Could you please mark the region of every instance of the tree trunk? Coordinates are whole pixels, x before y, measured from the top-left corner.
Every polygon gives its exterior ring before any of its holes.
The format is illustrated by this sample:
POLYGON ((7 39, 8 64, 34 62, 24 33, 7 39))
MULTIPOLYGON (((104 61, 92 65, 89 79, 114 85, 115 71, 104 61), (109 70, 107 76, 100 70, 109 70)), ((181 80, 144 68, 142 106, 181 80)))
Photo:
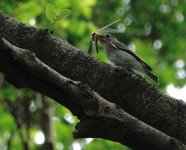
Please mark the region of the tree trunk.
POLYGON ((41 126, 45 137, 45 141, 42 147, 42 150, 54 150, 54 142, 53 125, 52 119, 53 117, 53 113, 52 104, 48 102, 46 96, 43 95, 39 93, 37 93, 38 97, 40 97, 41 103, 42 103, 41 110, 41 126))

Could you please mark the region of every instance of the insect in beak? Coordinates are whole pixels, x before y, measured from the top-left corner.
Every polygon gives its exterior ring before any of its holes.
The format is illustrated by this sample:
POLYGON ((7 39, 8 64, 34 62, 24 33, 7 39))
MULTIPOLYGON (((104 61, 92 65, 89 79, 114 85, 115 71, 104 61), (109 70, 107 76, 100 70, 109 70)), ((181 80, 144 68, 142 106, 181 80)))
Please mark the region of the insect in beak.
POLYGON ((103 35, 95 34, 95 37, 97 41, 104 42, 106 39, 107 38, 103 35))
POLYGON ((98 46, 98 44, 97 46, 98 42, 98 41, 103 42, 105 41, 105 37, 106 36, 97 34, 95 33, 96 32, 92 33, 92 40, 95 47, 97 54, 99 52, 98 49, 99 51, 98 46), (95 42, 95 43, 94 44, 94 42, 95 42))
POLYGON ((103 36, 108 33, 123 33, 123 31, 117 29, 107 28, 110 26, 114 24, 120 20, 117 20, 103 27, 92 33, 92 35, 88 51, 87 50, 88 54, 92 55, 95 50, 98 54, 99 51, 98 50, 98 41, 103 42, 106 40, 106 36, 103 36), (99 35, 101 34, 105 34, 103 35, 99 35), (99 34, 97 34, 98 32, 99 34))

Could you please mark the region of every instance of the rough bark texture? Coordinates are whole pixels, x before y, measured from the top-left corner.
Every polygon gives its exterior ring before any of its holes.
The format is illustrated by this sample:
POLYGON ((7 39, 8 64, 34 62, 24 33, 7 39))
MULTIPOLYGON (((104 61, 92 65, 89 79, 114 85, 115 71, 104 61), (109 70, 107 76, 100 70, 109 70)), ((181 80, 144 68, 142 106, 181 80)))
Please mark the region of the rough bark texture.
MULTIPOLYGON (((0 35, 2 36, 15 45, 19 47, 28 49, 33 51, 40 60, 41 60, 61 74, 71 79, 80 81, 87 84, 95 91, 107 100, 120 106, 124 110, 133 116, 141 120, 147 124, 155 128, 160 130, 168 135, 176 138, 186 144, 186 106, 183 101, 172 98, 162 93, 155 88, 138 75, 137 75, 132 71, 128 69, 123 69, 106 64, 94 59, 71 45, 67 42, 50 34, 45 30, 41 30, 26 26, 18 21, 1 13, 0 14, 0 35)), ((11 74, 13 71, 15 76, 7 76, 7 79, 14 84, 15 79, 17 80, 15 84, 22 87, 25 83, 22 82, 22 78, 27 78, 27 74, 18 78, 22 73, 15 63, 10 57, 11 57, 8 51, 0 51, 0 68, 1 72, 7 72, 11 74)), ((43 84, 38 82, 38 88, 43 84)), ((53 89, 53 96, 57 92, 53 89)), ((50 87, 44 87, 49 89, 50 92, 50 87)), ((28 79, 32 82, 31 78, 28 79)))
MULTIPOLYGON (((186 149, 186 146, 175 138, 170 137, 163 133, 151 127, 137 119, 128 114, 115 104, 107 101, 101 97, 88 86, 71 80, 66 78, 58 73, 42 62, 36 57, 34 53, 28 50, 16 47, 7 41, 3 37, 0 41, 0 45, 2 45, 1 50, 9 52, 11 57, 13 61, 17 62, 17 66, 19 63, 20 71, 27 74, 27 78, 22 78, 23 85, 27 85, 28 87, 32 87, 32 89, 40 91, 48 95, 55 97, 60 104, 64 105, 68 108, 73 112, 76 112, 77 116, 80 118, 80 122, 77 126, 74 135, 75 138, 88 137, 97 137, 112 140, 128 146, 135 149, 142 150, 150 149, 153 150, 182 150, 186 149), (52 89, 55 89, 56 93, 53 95, 52 89), (32 77, 32 82, 28 79, 32 77), (38 79, 40 83, 38 88, 38 79), (46 76, 42 77, 44 73, 46 76), (49 94, 51 90, 51 95, 49 94)), ((44 128, 45 134, 51 134, 49 130, 50 127, 46 125, 44 128)), ((52 147, 48 147, 51 143, 51 139, 45 139, 48 141, 45 149, 52 149, 52 147)), ((44 110, 44 118, 50 120, 46 116, 46 112, 48 112, 47 107, 44 110)), ((3 72, 7 75, 12 76, 11 72, 3 72)), ((17 85, 18 80, 14 79, 14 84, 17 85)))

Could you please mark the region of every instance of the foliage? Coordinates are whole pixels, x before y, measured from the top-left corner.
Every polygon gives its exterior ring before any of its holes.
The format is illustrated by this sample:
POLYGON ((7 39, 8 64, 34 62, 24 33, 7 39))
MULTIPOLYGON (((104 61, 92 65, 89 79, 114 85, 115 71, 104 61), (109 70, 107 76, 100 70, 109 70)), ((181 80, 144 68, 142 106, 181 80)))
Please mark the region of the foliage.
POLYGON ((63 19, 70 15, 71 11, 68 9, 63 10, 62 12, 58 12, 55 7, 51 4, 47 4, 46 7, 46 12, 45 10, 46 16, 50 21, 51 21, 52 25, 56 23, 56 21, 63 19))
MULTIPOLYGON (((82 50, 87 51, 92 32, 99 28, 104 26, 118 19, 122 20, 118 23, 113 25, 114 28, 123 29, 125 33, 115 35, 118 39, 133 48, 139 56, 152 67, 155 74, 160 77, 160 89, 165 90, 168 84, 172 83, 180 87, 185 86, 186 76, 185 66, 186 48, 185 38, 186 32, 185 28, 186 24, 185 18, 186 11, 185 7, 186 1, 170 0, 158 0, 149 2, 145 0, 138 1, 134 0, 112 0, 108 1, 92 0, 45 0, 40 0, 36 1, 32 0, 0 0, 0 11, 8 14, 19 19, 25 23, 38 28, 49 28, 53 23, 54 34, 63 38, 82 50), (70 10, 72 15, 68 16, 70 12, 70 10)), ((11 140, 11 149, 23 149, 23 140, 27 141, 31 149, 40 149, 42 145, 37 144, 34 140, 35 136, 38 131, 42 131, 40 110, 42 107, 40 100, 38 100, 37 94, 29 89, 18 90, 6 82, 1 74, 0 87, 0 112, 1 116, 0 125, 0 147, 5 148, 11 140)), ((55 145, 55 149, 72 149, 78 142, 84 150, 98 149, 102 150, 107 149, 127 149, 117 143, 96 139, 90 142, 86 142, 86 140, 73 140, 72 133, 77 119, 72 117, 69 111, 50 100, 49 101, 53 110, 55 145)), ((98 59, 108 62, 100 45, 99 44, 100 53, 96 55, 98 59)))

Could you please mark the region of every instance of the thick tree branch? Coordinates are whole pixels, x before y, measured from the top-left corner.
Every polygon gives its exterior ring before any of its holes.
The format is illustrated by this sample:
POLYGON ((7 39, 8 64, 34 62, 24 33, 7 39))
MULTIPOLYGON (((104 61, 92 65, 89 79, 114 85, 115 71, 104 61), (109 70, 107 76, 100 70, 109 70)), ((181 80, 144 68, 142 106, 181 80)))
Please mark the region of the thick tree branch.
MULTIPOLYGON (((186 143, 186 106, 183 102, 170 97, 162 93, 152 86, 139 76, 135 74, 130 70, 120 68, 111 66, 98 61, 75 48, 65 41, 47 33, 45 30, 41 30, 26 26, 18 21, 1 13, 0 14, 0 35, 4 37, 16 46, 28 49, 33 51, 39 59, 58 72, 71 79, 80 81, 87 84, 95 91, 108 100, 120 106, 124 110, 139 119, 155 128, 160 130, 169 135, 178 139, 184 143, 186 143)), ((14 76, 7 76, 7 79, 18 86, 22 87, 24 84, 25 86, 29 83, 24 82, 28 76, 25 69, 25 75, 10 57, 9 53, 4 51, 0 51, 0 68, 1 72, 6 72, 10 73, 14 72, 14 76)), ((56 99, 55 95, 57 94, 57 90, 49 88, 51 85, 43 87, 50 92, 50 96, 56 99)), ((37 81, 38 88, 39 88, 44 86, 43 82, 37 81)), ((29 78, 30 83, 35 79, 29 78)))
MULTIPOLYGON (((84 137, 96 137, 103 138, 119 142, 128 146, 135 149, 142 150, 148 149, 155 150, 182 150, 186 149, 186 146, 178 140, 168 136, 161 132, 151 127, 123 111, 120 107, 114 104, 107 101, 100 96, 89 87, 78 82, 73 81, 62 76, 42 62, 36 57, 34 53, 28 50, 19 48, 13 45, 4 39, 0 39, 0 45, 4 45, 0 49, 4 51, 8 51, 10 53, 10 57, 12 57, 12 61, 16 62, 22 72, 27 74, 27 78, 22 78, 22 80, 27 86, 44 93, 50 96, 50 90, 55 89, 56 93, 55 97, 58 103, 63 104, 73 112, 75 112, 80 117, 81 121, 78 125, 74 134, 75 138, 84 137), (35 83, 39 82, 44 86, 39 86, 35 83), (32 76, 32 82, 29 80, 32 76), (51 89, 44 88, 48 86, 51 89), (45 77, 41 76, 45 73, 45 77)), ((12 76, 11 72, 5 72, 4 71, 5 75, 12 76)), ((15 79, 16 83, 18 81, 15 79)), ((54 96, 52 93, 52 98, 54 96)))

